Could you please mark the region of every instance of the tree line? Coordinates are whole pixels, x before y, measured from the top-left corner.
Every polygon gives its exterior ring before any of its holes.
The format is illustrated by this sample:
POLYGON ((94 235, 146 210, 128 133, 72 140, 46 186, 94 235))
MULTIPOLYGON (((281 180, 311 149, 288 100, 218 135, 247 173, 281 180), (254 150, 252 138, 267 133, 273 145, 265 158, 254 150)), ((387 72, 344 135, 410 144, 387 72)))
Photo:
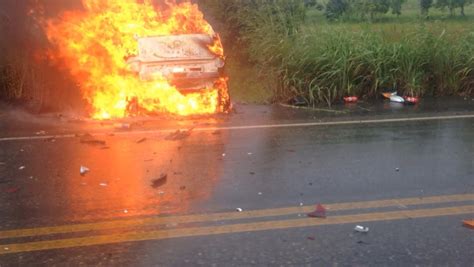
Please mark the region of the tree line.
MULTIPOLYGON (((344 17, 357 18, 365 20, 372 20, 379 16, 390 12, 398 16, 402 14, 402 6, 407 0, 329 0, 324 9, 325 16, 330 20, 336 20, 344 17)), ((421 17, 427 17, 429 13, 430 8, 437 8, 443 10, 449 9, 451 17, 455 15, 457 10, 459 10, 461 16, 465 16, 464 10, 466 6, 473 3, 473 0, 419 0, 420 11, 421 17)), ((308 0, 305 2, 317 7, 322 7, 314 0, 308 0)))

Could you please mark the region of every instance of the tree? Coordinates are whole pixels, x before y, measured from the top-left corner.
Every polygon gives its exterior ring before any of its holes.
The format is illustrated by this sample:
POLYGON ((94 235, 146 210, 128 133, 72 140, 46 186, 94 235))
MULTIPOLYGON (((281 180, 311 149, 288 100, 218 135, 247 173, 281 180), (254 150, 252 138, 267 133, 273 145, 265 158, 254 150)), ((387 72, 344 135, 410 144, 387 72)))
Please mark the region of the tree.
POLYGON ((428 16, 429 8, 431 8, 432 4, 433 4, 433 0, 420 0, 420 4, 421 14, 423 17, 427 17, 428 16))
POLYGON ((401 15, 402 5, 402 4, 406 2, 406 0, 391 0, 390 5, 392 12, 392 14, 397 14, 395 15, 399 16, 401 15))
POLYGON ((454 16, 455 14, 455 10, 456 8, 460 8, 460 12, 462 16, 465 16, 464 9, 465 6, 470 4, 474 1, 470 0, 437 0, 436 4, 435 5, 437 8, 442 9, 448 8, 451 16, 454 16))
POLYGON ((331 20, 336 19, 343 15, 348 9, 349 8, 349 4, 347 0, 329 0, 326 6, 325 12, 325 16, 329 19, 331 20))

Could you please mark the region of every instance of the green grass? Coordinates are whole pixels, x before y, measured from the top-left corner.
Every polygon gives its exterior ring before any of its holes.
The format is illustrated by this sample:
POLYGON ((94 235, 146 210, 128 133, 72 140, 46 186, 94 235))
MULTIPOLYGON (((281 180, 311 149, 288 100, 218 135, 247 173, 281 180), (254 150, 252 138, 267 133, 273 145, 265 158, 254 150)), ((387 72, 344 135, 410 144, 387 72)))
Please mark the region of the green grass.
POLYGON ((307 11, 305 21, 295 29, 288 28, 286 22, 294 18, 274 9, 269 12, 263 8, 256 10, 241 8, 240 2, 235 6, 231 15, 220 19, 228 26, 223 37, 231 56, 234 49, 239 51, 232 62, 228 62, 228 68, 233 69, 230 73, 231 82, 231 93, 234 99, 252 99, 255 95, 259 95, 254 100, 265 94, 258 93, 272 91, 272 99, 276 101, 286 101, 297 95, 304 96, 313 106, 322 103, 329 105, 338 101, 345 95, 358 95, 362 97, 377 97, 381 91, 396 90, 405 95, 435 95, 472 94, 474 90, 474 3, 465 9, 466 16, 449 17, 448 13, 434 8, 430 9, 429 19, 422 19, 419 15, 418 1, 410 0, 403 7, 401 17, 389 14, 379 17, 373 23, 351 20, 328 22, 325 18, 323 12, 313 9, 307 11), (231 65, 238 63, 237 57, 243 58, 237 68, 231 65), (246 49, 244 54, 241 48, 236 49, 234 43, 246 49), (241 85, 250 83, 254 86, 241 85))

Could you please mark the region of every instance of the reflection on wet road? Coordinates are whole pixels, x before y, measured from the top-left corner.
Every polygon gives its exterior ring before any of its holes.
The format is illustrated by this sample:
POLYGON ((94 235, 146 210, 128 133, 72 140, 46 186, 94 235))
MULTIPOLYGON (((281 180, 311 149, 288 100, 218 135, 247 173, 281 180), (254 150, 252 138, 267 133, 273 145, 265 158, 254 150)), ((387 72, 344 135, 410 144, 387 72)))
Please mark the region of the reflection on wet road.
MULTIPOLYGON (((474 239, 467 228, 462 227, 462 220, 474 216, 474 119, 472 114, 437 114, 399 119, 391 117, 358 117, 316 121, 305 111, 297 111, 295 123, 279 118, 281 110, 264 109, 263 117, 258 118, 244 109, 242 114, 227 118, 214 118, 174 122, 153 121, 128 129, 119 129, 113 124, 72 124, 22 126, 16 131, 3 130, 0 144, 0 266, 41 264, 46 265, 195 265, 309 264, 386 262, 392 256, 399 263, 468 263, 474 260, 468 249, 474 245, 474 239), (327 218, 310 218, 305 215, 318 203, 324 204, 328 212, 327 218), (355 234, 352 229, 357 224, 367 225, 372 230, 366 235, 355 234), (84 175, 79 174, 80 165, 91 170, 84 175), (35 134, 41 127, 46 133, 35 134), (161 177, 167 177, 158 183, 154 182, 161 177), (86 135, 90 142, 83 142, 86 135)), ((15 128, 7 125, 3 129, 15 128)))

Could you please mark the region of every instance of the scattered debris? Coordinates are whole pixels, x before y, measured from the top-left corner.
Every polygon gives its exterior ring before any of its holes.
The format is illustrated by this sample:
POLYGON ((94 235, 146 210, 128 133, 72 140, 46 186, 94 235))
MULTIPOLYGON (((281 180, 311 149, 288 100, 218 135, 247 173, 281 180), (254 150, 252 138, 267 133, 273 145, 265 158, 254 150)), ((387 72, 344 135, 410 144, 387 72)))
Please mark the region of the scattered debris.
POLYGON ((303 206, 304 204, 300 202, 299 205, 299 206, 303 206))
POLYGON ((190 128, 189 130, 185 130, 181 131, 182 130, 177 130, 177 131, 170 134, 164 139, 169 140, 182 140, 190 136, 194 128, 190 128))
POLYGON ((356 96, 347 96, 343 98, 346 103, 354 103, 358 102, 358 97, 356 96))
POLYGON ((25 168, 25 166, 21 166, 17 169, 22 170, 26 169, 25 168))
POLYGON ((362 226, 360 225, 356 225, 354 229, 356 231, 362 233, 367 233, 369 232, 369 228, 367 227, 362 226))
POLYGON ((398 95, 398 92, 396 91, 392 92, 386 92, 381 94, 385 97, 385 98, 390 99, 391 96, 395 96, 398 95))
POLYGON ((6 251, 9 251, 9 247, 4 247, 5 252, 6 251))
POLYGON ((56 138, 52 137, 44 139, 44 142, 56 142, 56 138))
POLYGON ((137 139, 136 143, 142 143, 146 141, 148 139, 146 138, 142 138, 138 140, 137 139))
POLYGON ((300 96, 295 96, 294 98, 290 99, 289 103, 290 105, 299 106, 307 106, 308 104, 308 103, 304 97, 300 96))
POLYGON ((249 172, 250 175, 255 175, 255 172, 249 172))
POLYGON ((310 240, 314 241, 315 239, 315 237, 313 236, 308 236, 307 239, 310 240))
POLYGON ((359 244, 362 244, 369 245, 370 243, 360 240, 356 242, 359 244))
POLYGON ((37 132, 36 131, 36 135, 45 135, 46 133, 46 131, 42 130, 37 132))
POLYGON ((258 192, 258 195, 262 195, 263 193, 262 192, 258 192))
POLYGON ((157 188, 165 184, 166 184, 167 180, 167 176, 168 176, 166 173, 162 173, 159 178, 153 180, 152 182, 152 186, 153 188, 157 188))
POLYGON ((100 186, 104 187, 108 186, 108 183, 103 182, 99 184, 100 186))
POLYGON ((114 128, 116 129, 120 129, 124 130, 129 129, 131 128, 131 124, 127 123, 116 123, 115 125, 114 123, 114 128))
POLYGON ((401 170, 399 168, 395 168, 395 171, 398 172, 401 170))
POLYGON ((400 103, 404 103, 405 101, 403 97, 396 95, 391 95, 393 96, 389 96, 391 97, 389 98, 391 102, 400 103))
POLYGON ((326 218, 326 208, 320 204, 317 204, 315 211, 312 212, 307 214, 308 217, 325 218, 326 218))
POLYGON ((226 153, 224 153, 223 152, 222 157, 226 157, 226 153))
POLYGON ((244 210, 241 208, 236 208, 236 211, 241 212, 244 210))
POLYGON ((80 139, 80 143, 84 144, 93 145, 100 145, 105 146, 106 144, 107 143, 103 140, 96 139, 95 137, 90 134, 87 133, 87 134, 82 135, 80 139))
POLYGON ((251 152, 246 153, 249 155, 250 155, 254 154, 251 152))
POLYGON ((419 97, 415 97, 405 96, 404 98, 405 102, 411 104, 415 104, 419 103, 419 97))
POLYGON ((126 215, 128 212, 128 210, 126 209, 123 211, 126 215))
POLYGON ((472 220, 464 220, 463 222, 463 226, 469 228, 474 229, 474 219, 472 220))
POLYGON ((83 176, 89 172, 90 172, 90 169, 89 168, 84 166, 80 166, 80 175, 83 176))

